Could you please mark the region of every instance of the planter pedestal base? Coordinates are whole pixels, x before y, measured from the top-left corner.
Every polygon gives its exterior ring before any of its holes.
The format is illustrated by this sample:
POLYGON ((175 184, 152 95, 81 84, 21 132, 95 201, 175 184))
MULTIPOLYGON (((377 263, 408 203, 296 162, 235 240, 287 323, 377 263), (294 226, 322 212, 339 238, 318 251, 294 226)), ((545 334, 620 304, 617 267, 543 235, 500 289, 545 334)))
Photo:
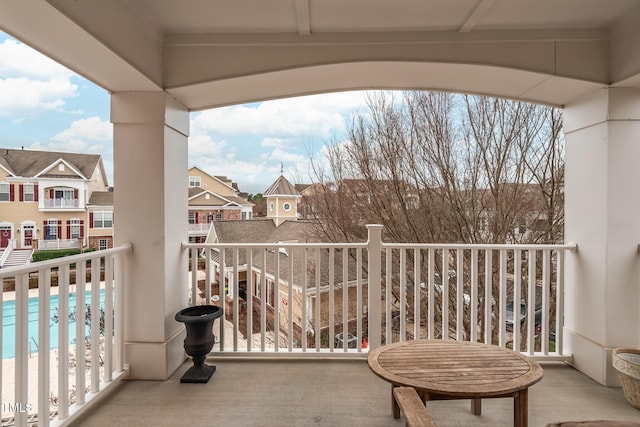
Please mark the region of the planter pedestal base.
POLYGON ((215 371, 217 366, 211 366, 204 364, 200 366, 194 366, 190 367, 180 379, 180 383, 207 383, 215 371))

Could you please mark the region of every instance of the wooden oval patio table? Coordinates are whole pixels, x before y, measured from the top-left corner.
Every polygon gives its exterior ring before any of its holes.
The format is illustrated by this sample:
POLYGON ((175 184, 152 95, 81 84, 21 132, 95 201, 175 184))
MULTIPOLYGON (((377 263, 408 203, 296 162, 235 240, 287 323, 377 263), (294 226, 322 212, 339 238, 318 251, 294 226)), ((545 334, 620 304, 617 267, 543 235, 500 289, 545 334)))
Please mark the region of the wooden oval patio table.
POLYGON ((525 427, 528 423, 528 388, 542 378, 543 371, 539 364, 518 352, 492 345, 452 340, 412 340, 381 346, 371 351, 368 356, 368 363, 372 371, 381 378, 393 385, 391 397, 394 418, 399 418, 400 414, 399 408, 393 397, 393 387, 406 386, 415 388, 425 402, 429 400, 472 399, 472 412, 476 415, 481 415, 481 398, 514 397, 514 426, 525 427))

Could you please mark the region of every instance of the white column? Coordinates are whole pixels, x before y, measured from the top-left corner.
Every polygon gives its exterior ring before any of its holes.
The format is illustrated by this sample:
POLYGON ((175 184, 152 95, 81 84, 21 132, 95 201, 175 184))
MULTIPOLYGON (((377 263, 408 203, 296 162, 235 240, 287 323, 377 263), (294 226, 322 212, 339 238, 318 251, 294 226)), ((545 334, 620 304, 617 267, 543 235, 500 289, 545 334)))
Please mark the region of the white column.
POLYGON ((575 366, 598 382, 608 385, 618 385, 618 380, 611 364, 611 350, 616 347, 636 347, 640 345, 639 291, 640 259, 637 249, 640 242, 640 89, 610 88, 597 91, 566 106, 564 116, 566 140, 565 203, 566 241, 578 243, 578 253, 567 253, 566 274, 566 296, 565 333, 567 337, 567 348, 573 353, 575 366))
POLYGON ((185 359, 183 347, 184 327, 173 319, 176 312, 187 306, 187 254, 181 250, 181 243, 188 240, 187 201, 188 174, 187 145, 189 119, 188 110, 164 92, 127 92, 113 94, 111 100, 111 119, 114 125, 114 236, 116 245, 128 242, 133 243, 133 252, 126 266, 124 293, 125 297, 125 363, 130 364, 131 376, 136 379, 166 379, 185 359))

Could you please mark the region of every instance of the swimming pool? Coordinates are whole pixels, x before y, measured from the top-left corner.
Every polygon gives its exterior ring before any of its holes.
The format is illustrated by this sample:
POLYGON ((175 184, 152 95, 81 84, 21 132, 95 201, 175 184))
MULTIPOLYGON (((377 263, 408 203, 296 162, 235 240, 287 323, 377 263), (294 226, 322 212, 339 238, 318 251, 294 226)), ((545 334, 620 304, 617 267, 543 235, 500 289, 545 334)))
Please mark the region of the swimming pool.
MULTIPOLYGON (((2 305, 2 359, 9 359, 15 357, 15 334, 16 312, 15 301, 4 301, 2 305)), ((38 298, 28 298, 28 332, 29 352, 34 353, 38 351, 38 298)), ((52 295, 50 299, 50 317, 49 321, 50 329, 50 349, 56 349, 58 346, 58 337, 59 325, 53 322, 53 318, 58 312, 58 295, 52 295)), ((74 343, 76 339, 76 322, 69 320, 69 337, 70 343, 74 343)), ((74 311, 76 302, 75 293, 69 295, 69 303, 70 311, 74 311)), ((104 297, 105 293, 104 289, 100 291, 100 306, 104 309, 104 297)), ((89 306, 91 299, 90 291, 86 291, 86 303, 89 306)), ((89 334, 89 327, 87 326, 85 336, 89 334)))

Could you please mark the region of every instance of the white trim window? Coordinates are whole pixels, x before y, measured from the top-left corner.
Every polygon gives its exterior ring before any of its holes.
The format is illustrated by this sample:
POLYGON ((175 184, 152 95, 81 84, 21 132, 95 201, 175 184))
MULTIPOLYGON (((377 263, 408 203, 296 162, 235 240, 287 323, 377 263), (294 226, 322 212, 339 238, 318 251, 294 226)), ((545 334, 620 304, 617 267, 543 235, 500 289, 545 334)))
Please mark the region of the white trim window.
POLYGON ((60 238, 58 231, 59 229, 60 224, 58 220, 59 219, 48 219, 45 228, 45 237, 44 235, 45 240, 56 240, 60 238))
POLYGON ((92 213, 93 223, 92 228, 113 228, 113 212, 109 211, 95 211, 92 213))
POLYGON ((25 183, 22 188, 23 194, 23 198, 22 200, 26 202, 31 202, 35 201, 35 188, 34 184, 30 183, 25 183))
POLYGON ((0 201, 10 201, 10 184, 8 183, 0 183, 0 201))
POLYGON ((283 205, 283 208, 285 212, 289 212, 290 211, 292 206, 291 203, 287 202, 286 201, 283 205))
POLYGON ((189 176, 189 187, 201 187, 201 177, 199 176, 189 176))
POLYGON ((81 220, 77 218, 72 218, 69 223, 70 227, 70 234, 69 238, 74 239, 79 239, 81 236, 81 220))
POLYGON ((106 239, 99 239, 99 250, 104 250, 108 249, 108 240, 106 239))

